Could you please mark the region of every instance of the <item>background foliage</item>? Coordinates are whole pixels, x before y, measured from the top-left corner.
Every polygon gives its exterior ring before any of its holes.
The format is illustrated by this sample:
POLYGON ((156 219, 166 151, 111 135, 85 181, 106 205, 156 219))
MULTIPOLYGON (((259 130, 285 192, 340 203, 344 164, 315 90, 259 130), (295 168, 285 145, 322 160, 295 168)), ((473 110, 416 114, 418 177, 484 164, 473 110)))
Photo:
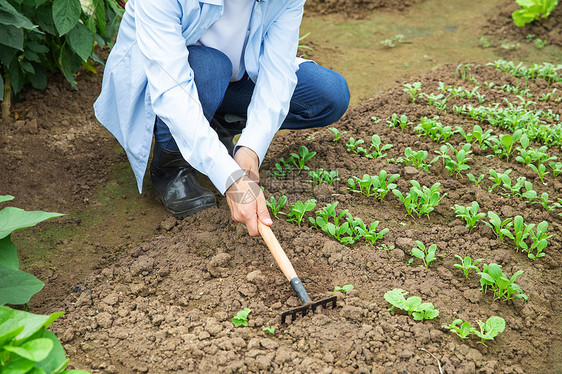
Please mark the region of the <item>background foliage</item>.
POLYGON ((93 52, 95 42, 102 47, 111 43, 119 24, 123 11, 115 0, 26 0, 0 0, 0 100, 4 100, 4 92, 12 92, 17 95, 27 82, 37 89, 44 89, 47 84, 48 73, 57 70, 61 71, 72 86, 76 87, 74 75, 82 65, 89 70, 95 72, 93 61, 102 63, 101 59, 93 52))

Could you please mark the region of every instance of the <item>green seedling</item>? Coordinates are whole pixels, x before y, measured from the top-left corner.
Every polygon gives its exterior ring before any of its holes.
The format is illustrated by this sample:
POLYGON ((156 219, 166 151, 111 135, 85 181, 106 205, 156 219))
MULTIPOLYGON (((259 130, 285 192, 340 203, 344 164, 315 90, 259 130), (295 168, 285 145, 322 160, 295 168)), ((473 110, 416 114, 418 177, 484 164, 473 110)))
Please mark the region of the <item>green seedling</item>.
POLYGON ((421 297, 414 296, 410 297, 406 300, 404 296, 408 294, 407 291, 400 289, 394 289, 385 293, 384 299, 392 305, 389 309, 391 312, 394 308, 398 308, 408 312, 409 315, 413 316, 414 320, 419 321, 427 320, 436 318, 439 314, 439 310, 435 309, 432 303, 422 303, 421 297))
POLYGON ((556 162, 558 163, 552 162, 550 162, 549 165, 551 168, 553 173, 553 177, 556 177, 562 173, 562 162, 556 162))
POLYGON ((488 192, 492 192, 495 188, 501 186, 504 182, 505 181, 512 181, 509 177, 509 175, 512 171, 512 169, 507 170, 503 173, 496 172, 494 169, 490 169, 489 172, 490 176, 488 179, 495 183, 488 188, 488 192))
POLYGON ((532 164, 529 164, 528 167, 530 167, 534 172, 538 174, 539 178, 543 184, 547 184, 544 182, 544 178, 547 174, 551 173, 546 170, 546 166, 543 164, 538 165, 538 167, 532 164))
POLYGON ((492 143, 498 138, 492 133, 494 132, 490 129, 484 132, 483 130, 479 125, 475 125, 472 133, 473 137, 477 142, 480 149, 484 150, 488 148, 488 144, 492 143))
POLYGON ((336 292, 341 292, 345 294, 346 293, 349 291, 353 290, 355 288, 353 285, 349 284, 341 287, 337 286, 335 286, 333 291, 336 292))
POLYGON ((405 156, 403 160, 408 166, 412 166, 430 173, 429 168, 434 160, 428 163, 427 164, 428 156, 428 152, 424 150, 414 151, 409 147, 404 150, 405 156))
POLYGON ((479 272, 480 270, 476 265, 484 260, 480 259, 475 259, 473 262, 469 256, 467 256, 463 259, 461 256, 457 255, 454 256, 461 261, 460 262, 459 264, 454 264, 453 266, 463 271, 466 278, 467 278, 468 280, 470 271, 473 270, 479 272))
POLYGON ((487 216, 485 213, 478 213, 479 208, 479 204, 474 200, 471 205, 472 206, 467 207, 455 204, 456 205, 452 208, 455 212, 457 217, 463 218, 466 222, 466 226, 469 230, 469 234, 479 220, 487 216))
POLYGON ((287 201, 287 197, 283 194, 279 199, 279 201, 276 201, 275 196, 270 196, 270 200, 266 200, 266 204, 271 210, 275 218, 278 218, 278 214, 286 214, 280 211, 285 206, 287 201))
POLYGON ((379 221, 375 221, 371 223, 368 227, 359 218, 355 218, 353 227, 353 231, 357 233, 357 237, 360 237, 366 240, 368 246, 374 245, 378 240, 382 239, 384 235, 390 231, 388 228, 383 229, 377 233, 376 229, 379 224, 379 221))
POLYGON ((521 189, 525 186, 526 178, 524 177, 519 177, 514 184, 511 179, 508 175, 502 175, 502 183, 501 188, 508 193, 499 193, 502 195, 508 197, 515 197, 519 198, 521 195, 521 189))
POLYGON ((317 152, 309 152, 308 148, 305 146, 300 146, 298 150, 298 154, 296 153, 291 153, 291 161, 295 166, 298 169, 299 173, 303 170, 309 170, 309 167, 304 164, 317 154, 315 153, 317 152))
POLYGON ((393 245, 388 246, 387 244, 383 243, 375 247, 378 250, 384 250, 388 252, 389 252, 395 248, 395 246, 393 245))
POLYGON ((533 260, 545 256, 545 253, 542 251, 548 246, 547 240, 553 236, 548 234, 548 222, 543 221, 537 225, 536 231, 531 232, 531 237, 532 241, 531 246, 528 251, 528 257, 533 260), (531 252, 535 251, 535 253, 531 252))
POLYGON ((550 211, 554 210, 557 207, 553 204, 554 205, 549 205, 555 201, 549 199, 549 196, 547 192, 543 192, 538 199, 540 203, 545 210, 550 211))
POLYGON ((319 228, 329 235, 333 237, 344 245, 353 244, 356 238, 352 229, 350 222, 353 222, 354 220, 349 213, 348 210, 343 210, 338 214, 336 211, 337 201, 335 203, 328 205, 321 210, 314 212, 317 216, 315 219, 309 216, 309 221, 313 224, 315 228, 319 228), (346 223, 342 221, 347 220, 346 223), (331 220, 334 222, 329 222, 331 220))
POLYGON ((537 192, 533 189, 533 186, 531 182, 527 181, 525 181, 524 186, 525 192, 521 193, 520 197, 521 199, 525 199, 529 202, 533 203, 533 200, 538 197, 538 196, 537 192))
POLYGON ((372 141, 371 145, 365 155, 366 158, 372 159, 376 159, 384 157, 388 156, 386 155, 388 154, 384 152, 394 146, 391 144, 386 144, 381 146, 381 139, 378 134, 374 134, 372 137, 372 141))
POLYGON ((418 136, 427 136, 436 143, 441 142, 446 142, 454 133, 451 126, 444 126, 439 122, 436 121, 440 118, 436 116, 432 119, 425 117, 420 118, 420 124, 413 129, 418 132, 418 136))
POLYGON ((357 153, 357 148, 361 148, 359 146, 364 143, 364 140, 360 139, 355 140, 353 137, 350 137, 347 144, 346 143, 346 148, 347 152, 351 152, 352 151, 356 153, 357 153))
POLYGON ((520 248, 527 252, 528 250, 528 245, 524 242, 530 235, 532 231, 536 224, 525 224, 522 216, 518 215, 513 219, 514 236, 513 237, 517 252, 520 248))
POLYGON ((319 169, 315 171, 309 171, 308 174, 312 179, 306 181, 311 183, 315 186, 322 184, 327 184, 332 185, 335 181, 340 180, 338 176, 339 174, 338 170, 332 170, 330 171, 322 169, 319 169))
POLYGON ((406 115, 400 115, 400 118, 395 112, 391 117, 391 121, 387 122, 387 125, 392 128, 397 127, 395 126, 400 126, 400 127, 403 133, 405 129, 408 125, 412 125, 412 122, 409 122, 406 115))
POLYGON ((517 277, 524 273, 522 270, 518 271, 509 279, 503 272, 500 265, 493 263, 491 264, 484 264, 482 272, 477 272, 481 277, 480 282, 481 286, 481 290, 485 295, 488 288, 491 288, 495 295, 494 300, 502 299, 509 300, 516 298, 520 298, 526 300, 528 299, 527 295, 523 294, 521 289, 518 285, 514 283, 517 277))
POLYGON ((348 179, 349 189, 353 192, 361 193, 368 197, 373 196, 382 201, 389 191, 397 187, 397 185, 392 182, 398 178, 399 174, 394 174, 389 176, 385 170, 381 170, 378 176, 371 176, 367 174, 363 175, 362 179, 355 177, 348 179))
POLYGON ((416 82, 412 83, 408 83, 404 84, 405 89, 404 87, 403 91, 409 93, 412 100, 412 103, 415 103, 415 100, 418 95, 418 92, 422 91, 421 90, 421 82, 416 82))
POLYGON ((444 328, 451 331, 457 335, 462 339, 467 339, 471 332, 471 327, 470 323, 466 322, 465 322, 461 319, 455 319, 451 324, 441 326, 444 328))
POLYGON ((515 149, 514 147, 517 141, 521 138, 522 134, 522 130, 516 130, 512 135, 506 134, 500 136, 499 142, 493 145, 492 146, 496 155, 501 158, 505 156, 506 160, 509 161, 509 156, 513 153, 515 149))
POLYGON ((401 44, 402 40, 404 37, 404 35, 400 34, 396 34, 393 39, 386 39, 379 42, 382 45, 388 48, 393 48, 401 44))
POLYGON ((436 183, 430 187, 422 186, 416 180, 411 180, 412 187, 410 189, 409 193, 405 196, 398 190, 394 188, 393 192, 400 200, 404 205, 409 215, 413 217, 414 212, 419 218, 424 214, 428 216, 431 211, 438 205, 442 198, 446 196, 446 193, 442 195, 440 193, 440 183, 436 183))
POLYGON ((232 323, 236 326, 248 326, 248 316, 252 309, 248 308, 244 308, 244 309, 238 312, 237 312, 236 316, 232 318, 232 323))
POLYGON ((334 137, 333 142, 338 142, 341 136, 347 134, 347 132, 345 131, 341 132, 336 128, 332 128, 334 127, 328 129, 334 134, 335 138, 334 137))
POLYGON ((492 340, 500 333, 502 333, 505 329, 505 321, 503 318, 496 316, 492 316, 484 323, 481 321, 477 321, 480 331, 476 330, 475 328, 471 328, 471 333, 481 338, 481 343, 485 345, 485 341, 492 340))
MULTIPOLYGON (((428 249, 420 240, 416 240, 417 247, 412 249, 411 256, 422 260, 425 267, 429 269, 429 264, 437 259, 437 257, 444 257, 444 254, 438 255, 436 254, 437 248, 435 244, 431 245, 428 249)), ((413 258, 409 260, 408 264, 412 264, 414 260, 413 258)))
POLYGON ((467 156, 473 152, 470 150, 471 144, 466 142, 461 149, 457 151, 451 144, 448 144, 451 149, 454 153, 455 157, 454 158, 447 155, 443 156, 445 161, 445 167, 449 172, 450 177, 454 174, 460 175, 461 171, 470 169, 470 166, 466 164, 471 158, 467 156))
POLYGON ((503 221, 499 218, 499 216, 492 211, 488 211, 488 218, 491 220, 488 222, 484 221, 485 224, 492 229, 493 233, 497 236, 498 239, 503 242, 504 237, 509 237, 507 238, 515 239, 509 230, 512 225, 512 218, 509 218, 503 221))
POLYGON ((291 209, 287 215, 287 222, 296 222, 300 228, 301 227, 301 223, 305 214, 313 210, 316 206, 316 199, 309 199, 304 203, 299 200, 293 205, 291 205, 291 209))
POLYGON ((480 182, 484 179, 485 175, 483 174, 481 174, 477 179, 473 174, 469 173, 468 172, 467 176, 469 180, 473 182, 476 187, 479 187, 480 182))
POLYGON ((446 145, 442 145, 439 150, 435 150, 434 153, 435 153, 439 156, 436 156, 431 162, 431 164, 435 162, 439 159, 443 160, 442 161, 442 165, 445 166, 445 162, 447 158, 451 158, 448 155, 449 151, 449 147, 446 145))
POLYGON ((275 331, 275 328, 271 327, 263 327, 262 330, 272 335, 274 335, 275 331))

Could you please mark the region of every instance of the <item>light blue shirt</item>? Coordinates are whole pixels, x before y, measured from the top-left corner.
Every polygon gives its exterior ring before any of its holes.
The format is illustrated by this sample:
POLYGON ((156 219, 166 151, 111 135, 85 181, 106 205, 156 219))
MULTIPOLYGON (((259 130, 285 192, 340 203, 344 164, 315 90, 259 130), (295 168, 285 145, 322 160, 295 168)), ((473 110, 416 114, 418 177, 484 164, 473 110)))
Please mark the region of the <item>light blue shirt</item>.
MULTIPOLYGON (((101 93, 94 105, 96 117, 116 138, 125 150, 135 175, 140 193, 149 156, 156 115, 166 123, 184 158, 197 170, 207 175, 222 195, 237 177, 244 174, 209 125, 203 114, 193 77, 194 72, 189 65, 187 46, 194 45, 211 25, 222 16, 223 0, 128 0, 116 43, 110 54, 105 67, 101 93)), ((304 0, 263 0, 254 2, 250 23, 250 29, 244 56, 245 68, 255 87, 247 114, 247 124, 236 145, 251 148, 257 155, 261 164, 271 141, 288 113, 290 100, 297 82, 296 73, 298 67, 296 57, 300 25, 303 13, 304 0)))

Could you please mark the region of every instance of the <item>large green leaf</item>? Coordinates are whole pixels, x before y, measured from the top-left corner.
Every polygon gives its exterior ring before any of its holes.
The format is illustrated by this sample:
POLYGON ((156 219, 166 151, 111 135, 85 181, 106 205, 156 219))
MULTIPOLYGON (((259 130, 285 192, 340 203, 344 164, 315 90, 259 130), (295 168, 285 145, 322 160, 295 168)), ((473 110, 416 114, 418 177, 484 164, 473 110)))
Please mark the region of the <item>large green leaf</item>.
POLYGON ((59 373, 68 365, 69 361, 66 357, 65 352, 59 340, 56 335, 49 331, 44 331, 43 337, 51 340, 53 344, 53 348, 50 352, 48 356, 42 361, 37 363, 35 366, 43 370, 47 373, 59 373))
POLYGON ((17 269, 10 268, 0 264, 0 305, 9 304, 19 305, 27 303, 33 295, 40 291, 45 284, 31 274, 25 272, 17 269))
POLYGON ((86 25, 79 23, 68 33, 68 38, 71 49, 75 51, 80 57, 83 61, 87 61, 93 50, 94 40, 94 35, 90 31, 86 25))
POLYGON ((33 335, 42 328, 46 328, 52 324, 59 317, 65 313, 63 312, 58 312, 47 315, 39 315, 12 309, 6 306, 0 306, 0 324, 1 324, 9 320, 15 322, 19 328, 19 326, 24 326, 24 330, 15 338, 18 340, 23 340, 33 335))
POLYGON ((80 0, 53 0, 52 14, 55 25, 59 35, 60 36, 64 35, 74 28, 78 22, 82 10, 81 7, 80 0))
POLYGON ((23 50, 24 33, 23 29, 17 28, 13 26, 0 24, 0 44, 20 50, 23 50))
POLYGON ((5 237, 15 230, 23 228, 31 227, 42 221, 55 217, 61 216, 64 214, 57 213, 38 211, 25 211, 25 210, 13 207, 5 207, 0 213, 0 239, 5 237))
POLYGON ((497 336, 500 333, 504 331, 505 327, 505 321, 503 318, 496 316, 491 316, 486 322, 485 326, 487 333, 488 334, 493 337, 497 336))
POLYGON ((48 338, 38 338, 29 341, 20 346, 5 346, 4 349, 9 352, 11 352, 25 359, 37 362, 41 361, 46 359, 53 347, 53 342, 48 338))
POLYGON ((2 368, 2 374, 6 373, 7 374, 24 374, 29 372, 34 367, 34 362, 17 356, 15 358, 8 361, 2 368))
POLYGON ((0 264, 13 269, 19 269, 19 261, 17 253, 17 250, 11 241, 10 235, 0 240, 0 264))
POLYGON ((385 292, 384 299, 391 304, 396 307, 403 309, 406 301, 404 297, 408 292, 404 290, 400 289, 394 289, 390 291, 385 292))
POLYGON ((12 320, 9 320, 3 323, 0 323, 0 347, 4 345, 10 341, 23 331, 24 326, 18 326, 16 322, 12 320))
POLYGON ((33 23, 20 12, 13 7, 10 3, 5 0, 0 0, 0 23, 14 26, 18 28, 24 28, 30 30, 36 27, 33 23))

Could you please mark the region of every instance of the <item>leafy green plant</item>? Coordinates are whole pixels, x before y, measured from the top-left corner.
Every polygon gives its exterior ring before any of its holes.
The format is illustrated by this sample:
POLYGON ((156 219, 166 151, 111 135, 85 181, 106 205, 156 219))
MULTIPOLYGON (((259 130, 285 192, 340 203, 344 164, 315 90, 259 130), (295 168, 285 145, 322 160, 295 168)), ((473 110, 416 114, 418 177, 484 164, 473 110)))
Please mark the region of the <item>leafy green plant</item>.
POLYGON ((290 210, 287 216, 287 222, 296 222, 300 228, 304 216, 306 213, 312 211, 316 206, 316 199, 309 199, 304 203, 299 200, 295 204, 290 206, 290 210))
POLYGON ((522 216, 518 215, 513 219, 513 226, 514 234, 513 238, 517 250, 521 248, 526 251, 529 249, 525 241, 530 235, 535 225, 536 224, 525 224, 522 216))
POLYGON ((557 177, 561 172, 562 174, 562 162, 556 162, 558 163, 552 162, 550 162, 549 165, 551 167, 553 174, 554 177, 557 177))
MULTIPOLYGON (((29 301, 31 297, 42 289, 45 284, 34 276, 19 269, 19 261, 16 249, 11 240, 11 233, 16 230, 31 227, 41 222, 54 217, 62 216, 62 214, 39 211, 27 211, 13 207, 5 207, 0 212, 0 305, 9 304, 25 304, 29 301)), ((15 197, 8 195, 4 195, 0 197, 0 203, 12 200, 15 197)))
POLYGON ((521 129, 515 131, 512 135, 507 134, 501 135, 499 141, 496 143, 491 145, 496 155, 501 158, 501 157, 505 156, 506 160, 509 161, 509 156, 513 153, 515 149, 514 147, 516 143, 521 137, 523 133, 521 129))
POLYGON ((512 239, 514 238, 509 229, 512 225, 512 218, 508 218, 502 221, 498 215, 492 211, 488 211, 488 218, 491 220, 488 222, 484 222, 487 226, 491 228, 494 234, 503 242, 504 237, 508 237, 512 239))
MULTIPOLYGON (((445 256, 444 254, 438 255, 436 254, 437 248, 435 244, 431 245, 428 249, 420 240, 416 240, 417 247, 413 248, 412 247, 411 256, 422 260, 425 267, 429 269, 429 264, 437 259, 437 257, 441 257, 445 256)), ((410 265, 414 260, 413 258, 408 261, 410 265)))
POLYGON ((439 310, 435 309, 432 303, 422 303, 421 297, 413 296, 405 300, 405 295, 409 294, 407 291, 400 289, 394 289, 385 293, 384 299, 392 305, 389 309, 390 312, 395 308, 401 309, 405 311, 415 319, 413 320, 420 321, 427 320, 436 318, 439 314, 439 310))
POLYGON ((232 323, 236 326, 248 326, 248 316, 252 309, 248 308, 244 308, 243 310, 237 312, 236 317, 235 315, 232 319, 232 323))
POLYGON ((355 288, 353 285, 349 284, 341 287, 337 286, 335 286, 333 291, 336 292, 341 292, 345 294, 345 293, 354 289, 355 288))
POLYGON ((399 174, 394 174, 389 176, 385 170, 381 170, 378 176, 371 176, 367 174, 363 175, 362 179, 355 177, 348 179, 349 189, 353 192, 361 193, 368 197, 373 196, 382 201, 389 191, 397 187, 397 185, 392 182, 398 178, 399 174))
POLYGON ((381 138, 375 133, 372 137, 372 141, 369 149, 365 151, 365 157, 371 159, 376 159, 386 157, 387 153, 384 152, 394 146, 392 144, 388 144, 382 145, 381 138))
POLYGON ((380 222, 376 221, 373 222, 368 226, 365 225, 362 220, 356 218, 352 229, 358 234, 357 237, 361 237, 366 241, 368 246, 374 245, 378 240, 382 239, 385 234, 389 232, 388 227, 378 232, 377 233, 376 229, 380 222))
POLYGON ((485 323, 481 321, 477 321, 480 331, 476 330, 475 328, 471 328, 471 333, 481 338, 481 343, 485 345, 485 341, 492 340, 500 333, 502 333, 505 329, 505 321, 503 318, 496 316, 491 316, 485 323))
POLYGON ((460 148, 462 149, 457 150, 450 144, 448 144, 454 154, 454 158, 447 155, 443 156, 445 161, 445 167, 449 172, 450 177, 454 174, 460 175, 461 171, 470 169, 470 166, 466 163, 473 158, 467 156, 473 152, 470 151, 471 143, 466 143, 460 148))
POLYGON ((480 271, 480 270, 476 265, 484 260, 480 259, 475 259, 473 262, 469 256, 467 256, 463 259, 461 256, 457 255, 454 256, 461 261, 457 264, 452 265, 455 267, 462 270, 466 278, 468 279, 469 277, 470 270, 480 271))
POLYGON ((286 176, 288 171, 292 170, 291 161, 292 163, 292 158, 290 157, 286 161, 282 156, 277 164, 276 162, 274 171, 270 172, 270 176, 271 175, 277 179, 284 179, 286 176))
POLYGON ((403 91, 409 93, 412 100, 412 103, 415 103, 415 99, 418 95, 418 92, 422 91, 421 90, 421 82, 416 82, 412 83, 408 83, 404 84, 404 88, 403 91))
POLYGON ((278 218, 278 214, 286 214, 280 211, 285 206, 287 201, 287 196, 283 195, 279 197, 279 201, 276 201, 275 196, 271 196, 269 200, 266 200, 266 204, 271 210, 275 218, 278 218))
POLYGON ((350 137, 347 144, 346 143, 346 148, 347 152, 351 152, 352 151, 356 153, 357 153, 357 147, 358 149, 360 145, 364 143, 364 140, 360 139, 355 140, 353 137, 350 137))
POLYGON ((12 93, 17 95, 27 83, 38 89, 46 88, 49 72, 60 71, 72 86, 76 88, 75 74, 81 66, 96 73, 93 62, 103 62, 93 51, 95 42, 102 47, 106 44, 110 44, 118 27, 123 10, 114 0, 99 0, 91 2, 88 7, 82 7, 80 0, 32 1, 0 1, 0 43, 2 52, 0 56, 0 101, 2 101, 2 117, 7 118, 10 109, 12 93))
POLYGON ((485 345, 485 341, 494 339, 498 334, 503 332, 505 328, 505 321, 503 318, 496 316, 491 316, 485 323, 477 320, 480 330, 471 327, 470 323, 465 322, 461 319, 454 320, 451 324, 441 326, 444 328, 451 331, 459 336, 463 340, 469 337, 469 335, 474 335, 481 338, 481 343, 485 345))
POLYGON ((455 133, 450 126, 444 126, 439 122, 436 121, 440 118, 436 116, 431 119, 425 116, 420 118, 420 123, 414 129, 418 134, 418 136, 427 136, 436 143, 441 142, 445 142, 455 133))
POLYGON ((530 234, 532 242, 530 248, 526 250, 528 253, 528 257, 533 260, 545 256, 545 253, 542 251, 548 246, 547 240, 553 235, 548 235, 548 221, 543 221, 537 225, 536 231, 531 231, 530 234))
POLYGON ((333 133, 335 137, 334 136, 333 142, 338 142, 341 136, 347 134, 347 132, 345 131, 341 132, 336 128, 332 128, 334 127, 327 129, 329 130, 333 133))
POLYGON ((436 183, 430 187, 422 186, 416 180, 411 180, 412 187, 410 189, 409 193, 405 196, 398 190, 394 188, 393 192, 400 200, 404 205, 409 215, 413 217, 414 212, 419 218, 423 215, 429 215, 439 203, 443 197, 447 195, 446 193, 441 196, 440 189, 440 183, 436 183))
POLYGON ((480 219, 486 217, 486 213, 478 213, 479 208, 479 204, 474 200, 471 205, 471 206, 467 207, 456 204, 452 209, 454 209, 456 216, 464 219, 466 223, 466 227, 468 228, 470 233, 472 229, 480 219))
POLYGON ((551 173, 546 170, 546 166, 544 164, 540 164, 537 166, 536 166, 533 164, 529 164, 528 167, 530 167, 534 172, 538 174, 539 178, 543 184, 546 184, 544 180, 544 178, 547 174, 551 173))
POLYGON ((329 170, 319 169, 315 171, 309 171, 308 175, 313 179, 306 181, 312 183, 314 187, 320 184, 328 184, 330 185, 337 181, 341 179, 338 177, 339 173, 338 170, 329 170))
POLYGON ((479 187, 480 182, 482 181, 485 176, 484 174, 481 174, 477 179, 473 174, 469 173, 468 172, 467 176, 469 180, 473 182, 476 187, 479 187))
POLYGON ((299 172, 303 170, 309 170, 309 167, 304 164, 317 154, 315 153, 317 152, 309 152, 308 148, 305 146, 300 146, 298 150, 298 154, 296 153, 291 153, 291 161, 298 170, 299 172))
POLYGON ((275 328, 271 327, 263 327, 262 330, 272 335, 274 335, 275 331, 275 328))
POLYGON ((465 322, 461 319, 455 319, 451 324, 447 325, 443 325, 442 327, 453 332, 454 333, 464 340, 464 339, 468 338, 471 332, 471 327, 470 323, 466 322, 465 322))
POLYGON ((51 332, 46 329, 65 312, 59 312, 48 315, 38 315, 22 311, 15 310, 5 306, 0 306, 0 362, 1 373, 28 373, 32 374, 47 373, 90 374, 83 370, 65 370, 69 363, 59 339, 51 332))
POLYGON ((524 273, 522 270, 518 271, 509 279, 503 272, 500 265, 493 263, 491 264, 484 264, 482 271, 477 274, 481 276, 480 282, 482 291, 485 295, 488 288, 491 288, 495 295, 496 296, 494 300, 502 299, 509 300, 516 298, 528 299, 527 295, 523 294, 521 289, 518 285, 514 283, 517 277, 524 273))
POLYGON ((558 0, 515 0, 520 7, 520 8, 512 13, 512 17, 514 22, 517 26, 521 27, 529 23, 539 19, 541 17, 546 19, 556 7, 558 4, 558 0))
POLYGON ((387 123, 389 127, 393 128, 399 125, 403 133, 404 131, 407 126, 412 124, 412 122, 409 122, 407 116, 405 115, 401 115, 399 116, 395 113, 391 115, 391 120, 387 123))
POLYGON ((413 166, 424 171, 429 172, 429 168, 431 164, 434 160, 428 163, 427 164, 428 158, 428 152, 424 150, 415 151, 408 147, 404 151, 404 162, 409 166, 413 166))

